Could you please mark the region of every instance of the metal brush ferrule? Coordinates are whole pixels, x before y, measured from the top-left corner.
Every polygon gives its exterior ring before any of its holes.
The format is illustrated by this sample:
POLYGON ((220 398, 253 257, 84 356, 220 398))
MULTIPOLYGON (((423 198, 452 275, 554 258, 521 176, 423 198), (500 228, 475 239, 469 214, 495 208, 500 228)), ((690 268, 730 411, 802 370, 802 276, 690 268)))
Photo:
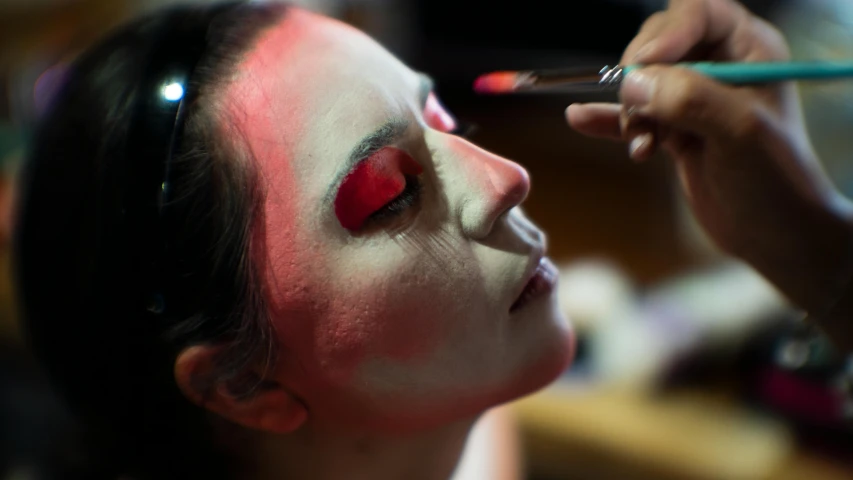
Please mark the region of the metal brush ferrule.
POLYGON ((599 72, 600 77, 599 84, 602 88, 609 89, 616 88, 620 86, 624 76, 623 68, 617 64, 615 67, 604 66, 599 72))
POLYGON ((617 89, 623 78, 623 67, 617 65, 613 67, 607 66, 602 68, 594 67, 589 67, 554 69, 518 72, 515 81, 513 91, 517 92, 526 91, 555 92, 582 93, 592 93, 617 89))

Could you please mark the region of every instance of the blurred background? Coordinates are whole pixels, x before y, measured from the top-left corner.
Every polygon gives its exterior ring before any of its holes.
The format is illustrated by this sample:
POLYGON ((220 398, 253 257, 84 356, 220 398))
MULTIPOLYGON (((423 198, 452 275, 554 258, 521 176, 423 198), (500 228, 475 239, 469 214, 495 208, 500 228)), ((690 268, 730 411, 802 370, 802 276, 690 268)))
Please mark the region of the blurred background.
MULTIPOLYGON (((844 372, 853 373, 853 364, 819 337, 811 339, 799 329, 800 314, 749 268, 719 254, 698 229, 676 187, 670 167, 663 156, 641 166, 630 163, 625 146, 581 137, 566 126, 562 112, 571 102, 614 99, 604 94, 483 97, 473 94, 471 84, 478 74, 494 70, 614 64, 645 18, 663 6, 664 0, 602 0, 572 3, 535 0, 505 4, 476 0, 304 0, 293 3, 346 21, 368 32, 410 65, 434 76, 441 99, 461 120, 478 125, 472 141, 528 167, 534 184, 525 211, 549 233, 551 256, 561 264, 561 305, 573 318, 580 337, 578 361, 554 386, 512 405, 519 418, 529 479, 853 479, 853 407, 844 402, 844 372)), ((15 174, 23 159, 29 129, 38 115, 56 67, 118 23, 172 0, 0 0, 0 311, 0 479, 85 478, 86 453, 73 441, 76 425, 50 393, 20 339, 9 273, 8 243, 15 174)), ((783 29, 797 58, 853 58, 853 3, 849 0, 749 0, 746 6, 783 29)), ((827 169, 843 191, 853 195, 853 87, 848 83, 802 85, 809 128, 827 169)))

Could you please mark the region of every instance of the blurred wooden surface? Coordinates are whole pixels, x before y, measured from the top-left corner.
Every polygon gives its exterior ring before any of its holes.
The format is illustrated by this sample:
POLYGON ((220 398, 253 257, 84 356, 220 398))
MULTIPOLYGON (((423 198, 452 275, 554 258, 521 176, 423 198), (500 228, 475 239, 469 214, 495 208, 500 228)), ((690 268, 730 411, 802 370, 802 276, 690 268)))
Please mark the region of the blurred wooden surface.
POLYGON ((513 404, 522 429, 528 464, 535 478, 558 479, 706 480, 832 480, 853 479, 853 472, 832 461, 815 456, 797 445, 787 426, 782 422, 753 413, 725 398, 702 392, 686 392, 653 396, 636 390, 616 388, 569 389, 558 385, 513 404))

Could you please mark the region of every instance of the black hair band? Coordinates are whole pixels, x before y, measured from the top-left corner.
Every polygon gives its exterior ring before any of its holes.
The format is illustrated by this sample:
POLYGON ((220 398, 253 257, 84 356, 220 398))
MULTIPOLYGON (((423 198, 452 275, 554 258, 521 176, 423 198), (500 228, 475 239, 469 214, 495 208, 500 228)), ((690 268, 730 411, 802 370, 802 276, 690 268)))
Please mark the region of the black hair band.
POLYGON ((166 310, 166 300, 175 289, 175 262, 180 261, 171 255, 167 233, 172 159, 181 143, 186 115, 196 93, 191 90, 193 73, 207 49, 209 27, 215 17, 242 2, 229 2, 207 9, 203 21, 196 18, 175 22, 176 26, 164 33, 154 46, 140 86, 126 147, 128 166, 122 214, 131 244, 143 246, 138 251, 129 253, 139 271, 135 272, 145 289, 140 295, 140 306, 155 314, 163 314, 166 310))

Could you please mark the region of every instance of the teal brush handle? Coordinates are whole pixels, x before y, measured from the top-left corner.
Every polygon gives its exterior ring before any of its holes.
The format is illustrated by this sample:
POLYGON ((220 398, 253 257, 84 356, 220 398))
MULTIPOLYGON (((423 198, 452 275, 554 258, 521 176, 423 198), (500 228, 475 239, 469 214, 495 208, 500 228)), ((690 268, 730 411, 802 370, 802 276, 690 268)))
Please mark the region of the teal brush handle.
MULTIPOLYGON (((766 83, 798 80, 833 79, 853 77, 853 61, 811 61, 809 62, 769 62, 757 63, 745 62, 739 63, 735 62, 725 63, 708 62, 678 63, 674 65, 695 70, 707 76, 726 83, 741 84, 766 83)), ((645 65, 630 65, 623 68, 623 75, 633 71, 645 65)))

